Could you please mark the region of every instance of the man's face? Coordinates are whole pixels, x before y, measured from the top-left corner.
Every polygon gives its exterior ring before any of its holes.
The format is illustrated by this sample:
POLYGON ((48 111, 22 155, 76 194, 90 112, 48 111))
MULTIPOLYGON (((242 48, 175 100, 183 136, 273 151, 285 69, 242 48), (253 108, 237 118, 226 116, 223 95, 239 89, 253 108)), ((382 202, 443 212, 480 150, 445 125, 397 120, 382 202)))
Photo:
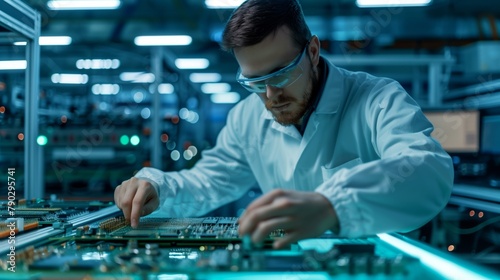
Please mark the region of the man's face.
MULTIPOLYGON (((300 124, 303 116, 310 105, 312 93, 318 88, 318 78, 317 71, 312 71, 314 69, 308 54, 307 48, 292 75, 299 77, 291 83, 283 87, 277 87, 270 85, 266 85, 266 92, 259 94, 266 107, 273 115, 275 120, 282 125, 300 124)), ((299 49, 293 41, 290 30, 286 27, 281 27, 276 33, 268 36, 261 42, 252 46, 235 49, 235 55, 241 69, 241 75, 250 78, 265 76, 291 64, 297 58, 302 54, 303 49, 299 49)))

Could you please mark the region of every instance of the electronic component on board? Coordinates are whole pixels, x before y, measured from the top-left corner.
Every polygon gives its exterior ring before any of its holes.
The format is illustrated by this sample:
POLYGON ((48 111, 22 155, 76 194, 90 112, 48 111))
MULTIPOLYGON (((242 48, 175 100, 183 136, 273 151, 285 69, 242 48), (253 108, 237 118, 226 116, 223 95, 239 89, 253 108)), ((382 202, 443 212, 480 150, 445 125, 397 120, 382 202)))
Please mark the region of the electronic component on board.
MULTIPOLYGON (((124 275, 151 276, 160 274, 189 275, 201 276, 205 273, 277 273, 322 273, 335 277, 368 276, 383 279, 429 279, 433 277, 425 273, 419 260, 402 254, 396 249, 383 244, 377 237, 353 239, 343 239, 328 235, 322 238, 335 241, 329 250, 320 252, 312 249, 302 249, 296 244, 282 250, 272 250, 273 241, 286 235, 283 230, 273 230, 261 244, 253 244, 249 236, 239 237, 237 217, 169 218, 153 217, 141 217, 138 228, 132 228, 119 209, 99 208, 90 208, 82 203, 75 203, 71 209, 57 208, 49 202, 31 200, 25 202, 24 217, 10 219, 5 217, 4 222, 11 222, 15 220, 18 225, 24 225, 25 231, 15 232, 21 236, 34 232, 33 238, 37 240, 36 246, 20 246, 16 251, 16 266, 21 273, 43 275, 47 278, 60 278, 67 273, 80 276, 91 275, 112 275, 119 278, 124 275), (26 231, 27 227, 35 227, 31 230, 26 231)), ((0 259, 0 266, 6 266, 7 259, 0 259)), ((0 223, 0 235, 5 230, 5 224, 0 223)))

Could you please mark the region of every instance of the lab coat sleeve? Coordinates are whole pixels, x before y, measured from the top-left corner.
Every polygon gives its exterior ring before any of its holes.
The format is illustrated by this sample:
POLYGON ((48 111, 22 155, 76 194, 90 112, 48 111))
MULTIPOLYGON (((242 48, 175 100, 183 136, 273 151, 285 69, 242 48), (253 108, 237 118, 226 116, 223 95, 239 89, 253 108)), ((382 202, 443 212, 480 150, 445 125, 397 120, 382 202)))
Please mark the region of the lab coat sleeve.
POLYGON ((238 121, 243 121, 241 109, 243 101, 230 111, 226 125, 219 134, 215 147, 202 153, 202 157, 192 169, 175 172, 166 172, 153 168, 143 168, 134 177, 146 180, 154 186, 160 196, 160 206, 158 210, 165 216, 174 217, 190 217, 202 215, 240 197, 255 184, 255 179, 247 163, 243 153, 241 125, 238 121))
POLYGON ((430 135, 433 129, 431 123, 427 120, 418 106, 396 81, 371 94, 367 99, 365 108, 361 108, 363 121, 366 121, 372 145, 380 158, 349 169, 340 169, 315 190, 329 199, 339 218, 340 236, 351 237, 365 236, 385 232, 408 231, 416 229, 430 220, 444 208, 450 196, 453 180, 453 168, 451 158, 430 135))

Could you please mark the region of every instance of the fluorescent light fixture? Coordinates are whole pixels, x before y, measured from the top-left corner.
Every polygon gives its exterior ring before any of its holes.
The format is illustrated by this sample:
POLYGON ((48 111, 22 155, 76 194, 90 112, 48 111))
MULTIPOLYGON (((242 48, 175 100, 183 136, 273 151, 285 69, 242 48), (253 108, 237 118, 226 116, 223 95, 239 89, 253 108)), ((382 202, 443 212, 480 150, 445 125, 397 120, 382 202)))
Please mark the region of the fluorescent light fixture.
POLYGON ((202 92, 207 94, 220 93, 226 93, 230 91, 232 89, 231 88, 230 84, 226 83, 206 83, 201 86, 201 88, 202 92))
POLYGON ((151 73, 145 73, 143 74, 142 74, 134 80, 133 79, 132 83, 153 83, 155 80, 155 75, 151 73))
POLYGON ((47 4, 48 8, 54 10, 85 10, 106 9, 115 9, 119 8, 121 4, 121 0, 50 0, 47 4))
POLYGON ((138 46, 179 46, 190 45, 192 41, 191 37, 187 35, 164 35, 160 36, 138 36, 134 39, 134 43, 138 46))
POLYGON ((359 7, 378 7, 411 6, 425 6, 429 5, 432 1, 433 0, 388 0, 390 1, 384 0, 356 0, 356 5, 359 7))
POLYGON ((194 83, 215 83, 220 82, 222 78, 220 73, 191 73, 189 77, 190 81, 194 83))
POLYGON ((39 44, 42 46, 52 45, 50 46, 58 45, 70 45, 72 41, 72 38, 68 36, 43 36, 39 37, 39 44))
POLYGON ((10 60, 8 61, 0 61, 0 70, 23 70, 27 68, 27 61, 25 60, 10 60))
POLYGON ((121 80, 127 82, 131 82, 137 78, 139 76, 145 73, 143 72, 125 72, 121 73, 120 76, 119 76, 121 80))
POLYGON ((120 64, 120 60, 116 59, 78 59, 76 63, 76 67, 79 69, 115 69, 119 68, 120 64))
POLYGON ((214 94, 210 96, 212 102, 218 104, 232 104, 236 103, 240 100, 240 96, 239 93, 235 92, 229 92, 225 93, 222 93, 214 94))
POLYGON ((491 279, 478 273, 466 269, 458 264, 427 251, 393 236, 384 233, 377 236, 382 240, 411 256, 418 258, 425 265, 441 274, 447 279, 491 279))
POLYGON ((120 74, 120 79, 125 82, 140 83, 153 83, 155 80, 155 75, 151 73, 139 72, 124 72, 120 74))
POLYGON ((92 93, 96 95, 114 95, 118 94, 120 90, 120 86, 117 84, 96 84, 92 86, 92 93))
POLYGON ((88 75, 84 74, 56 74, 58 73, 51 75, 51 79, 53 83, 58 84, 86 84, 88 81, 88 75))
POLYGON ((159 85, 158 86, 158 93, 163 94, 172 94, 174 91, 174 86, 172 84, 168 83, 164 83, 159 85))
MULTIPOLYGON (((40 36, 39 39, 39 45, 42 46, 47 46, 66 45, 70 45, 72 41, 72 38, 68 36, 40 36)), ((27 45, 27 42, 23 41, 20 41, 12 43, 17 46, 23 46, 27 45)))
POLYGON ((179 58, 175 60, 175 64, 177 68, 182 69, 205 69, 209 67, 210 63, 208 59, 202 58, 179 58))
POLYGON ((205 0, 205 4, 207 8, 212 9, 232 9, 237 7, 241 5, 244 1, 245 0, 205 0))

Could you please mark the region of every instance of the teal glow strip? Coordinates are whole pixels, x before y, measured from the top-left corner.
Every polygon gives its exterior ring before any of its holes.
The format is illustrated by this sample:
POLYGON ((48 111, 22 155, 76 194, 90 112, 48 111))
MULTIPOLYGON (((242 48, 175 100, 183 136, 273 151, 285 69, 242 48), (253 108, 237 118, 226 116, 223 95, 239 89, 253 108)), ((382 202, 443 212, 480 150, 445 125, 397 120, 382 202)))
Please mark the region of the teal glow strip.
POLYGON ((439 256, 402 240, 386 233, 377 235, 382 240, 407 254, 417 258, 425 265, 448 279, 471 279, 478 280, 482 279, 486 280, 491 278, 469 270, 445 258, 439 256))

